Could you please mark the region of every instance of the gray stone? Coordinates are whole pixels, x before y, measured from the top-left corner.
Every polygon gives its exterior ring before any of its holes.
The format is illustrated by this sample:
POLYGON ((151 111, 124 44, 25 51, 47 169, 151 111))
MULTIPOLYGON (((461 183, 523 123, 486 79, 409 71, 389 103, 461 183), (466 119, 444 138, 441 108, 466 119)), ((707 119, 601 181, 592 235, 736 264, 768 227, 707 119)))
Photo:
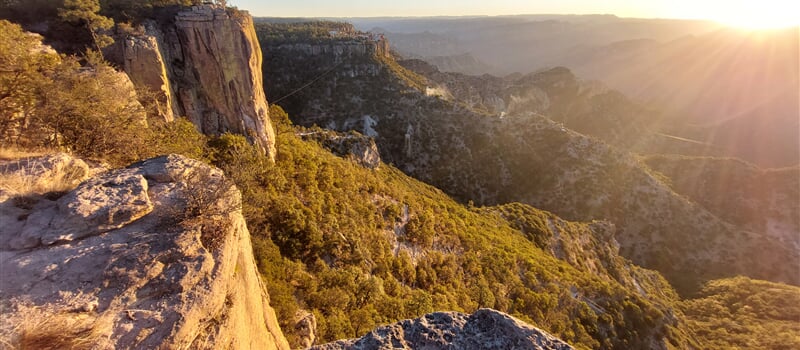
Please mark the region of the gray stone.
POLYGON ((570 345, 505 313, 490 309, 480 309, 471 315, 455 312, 438 312, 425 315, 417 319, 403 321, 376 329, 359 339, 345 340, 313 347, 316 350, 326 350, 349 349, 353 350, 380 349, 457 349, 461 350, 480 349, 520 349, 543 350, 573 350, 570 345))
POLYGON ((148 184, 145 178, 134 171, 128 170, 118 170, 97 177, 88 181, 58 200, 59 212, 60 216, 52 222, 50 232, 42 237, 42 243, 47 245, 60 241, 79 239, 90 235, 104 232, 122 227, 148 214, 153 210, 153 205, 148 195, 148 184))
POLYGON ((341 133, 329 130, 320 130, 301 133, 300 136, 305 139, 318 141, 322 146, 338 156, 354 159, 358 164, 371 169, 375 169, 380 166, 381 160, 377 146, 373 138, 353 132, 349 133, 341 133))

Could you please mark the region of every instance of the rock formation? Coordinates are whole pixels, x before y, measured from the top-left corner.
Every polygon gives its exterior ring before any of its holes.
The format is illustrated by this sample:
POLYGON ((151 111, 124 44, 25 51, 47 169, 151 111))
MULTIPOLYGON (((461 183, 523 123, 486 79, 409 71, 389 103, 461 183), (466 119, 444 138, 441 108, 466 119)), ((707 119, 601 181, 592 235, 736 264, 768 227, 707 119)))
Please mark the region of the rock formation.
POLYGON ((166 121, 170 121, 174 120, 173 107, 171 97, 171 87, 167 76, 166 67, 158 48, 158 43, 155 37, 149 36, 130 36, 123 41, 123 68, 136 86, 148 88, 149 92, 154 93, 155 106, 159 115, 163 117, 166 121))
POLYGON ((215 5, 202 5, 176 11, 170 8, 162 9, 158 15, 162 21, 149 20, 144 25, 146 34, 130 36, 122 40, 121 64, 134 82, 156 93, 157 106, 166 120, 173 115, 187 116, 203 133, 214 135, 230 132, 242 134, 274 159, 275 135, 269 119, 267 104, 263 88, 261 68, 262 56, 251 17, 245 12, 225 8, 215 5))
POLYGON ((306 349, 313 345, 317 338, 317 323, 316 318, 313 313, 311 313, 305 310, 298 310, 295 315, 295 332, 299 337, 299 344, 301 348, 306 349))
POLYGON ((455 312, 438 312, 425 315, 417 319, 401 321, 392 325, 377 328, 360 339, 344 340, 311 348, 316 350, 359 349, 519 349, 554 350, 571 350, 573 347, 547 333, 524 323, 504 313, 490 309, 480 309, 471 315, 455 312))
POLYGON ((325 148, 338 156, 350 158, 354 160, 360 165, 372 169, 377 169, 381 162, 380 154, 373 138, 362 135, 356 132, 344 133, 338 133, 334 131, 326 130, 318 130, 300 134, 303 138, 317 141, 325 148))
POLYGON ((105 172, 89 179, 59 198, 32 194, 22 197, 9 195, 12 191, 0 191, 0 222, 4 223, 0 236, 0 265, 2 269, 0 296, 3 319, 0 323, 0 342, 11 347, 38 348, 45 345, 55 348, 183 348, 289 349, 279 328, 267 294, 256 269, 249 234, 241 213, 241 195, 219 170, 187 158, 171 155, 143 161, 128 168, 105 172))

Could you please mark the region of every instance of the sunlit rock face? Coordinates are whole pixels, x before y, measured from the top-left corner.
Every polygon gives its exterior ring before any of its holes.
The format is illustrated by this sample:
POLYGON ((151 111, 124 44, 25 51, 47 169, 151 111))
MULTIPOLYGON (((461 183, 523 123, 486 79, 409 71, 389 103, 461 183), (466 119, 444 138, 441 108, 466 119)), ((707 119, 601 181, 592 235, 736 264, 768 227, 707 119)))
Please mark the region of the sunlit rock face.
POLYGON ((30 195, 22 198, 0 191, 0 220, 5 226, 0 232, 0 241, 19 243, 0 246, 2 318, 0 322, 0 340, 13 348, 87 348, 104 349, 155 348, 176 349, 288 349, 255 264, 249 234, 241 212, 241 194, 219 170, 192 159, 171 155, 143 161, 128 168, 104 172, 87 179, 66 194, 30 195))
POLYGON ((141 36, 131 36, 122 40, 124 61, 123 62, 123 69, 130 77, 135 85, 141 87, 146 87, 153 96, 158 114, 167 121, 174 121, 174 115, 171 95, 172 95, 169 81, 166 70, 166 66, 160 53, 158 41, 152 36, 143 35, 141 36))
POLYGON ((300 134, 305 139, 317 141, 322 146, 338 156, 351 159, 360 165, 374 170, 380 166, 381 160, 377 146, 373 138, 355 132, 347 133, 338 133, 334 131, 326 130, 313 130, 306 132, 300 134))
POLYGON ((160 19, 145 21, 145 34, 131 36, 123 40, 121 65, 136 83, 155 93, 159 112, 167 121, 176 116, 187 116, 204 134, 217 135, 227 132, 242 134, 273 159, 275 151, 275 135, 269 119, 267 103, 263 89, 261 68, 262 56, 250 15, 245 12, 227 9, 214 5, 203 5, 177 10, 171 8, 163 9, 155 16, 160 19))

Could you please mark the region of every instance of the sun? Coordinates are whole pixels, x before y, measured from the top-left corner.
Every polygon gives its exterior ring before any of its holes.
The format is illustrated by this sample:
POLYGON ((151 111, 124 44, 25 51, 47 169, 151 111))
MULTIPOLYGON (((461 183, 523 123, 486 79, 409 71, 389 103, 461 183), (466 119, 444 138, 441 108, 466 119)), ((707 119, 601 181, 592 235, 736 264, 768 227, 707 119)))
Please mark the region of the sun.
POLYGON ((794 0, 763 0, 735 1, 709 1, 717 4, 716 8, 707 15, 711 19, 726 25, 739 28, 752 30, 775 29, 791 27, 800 25, 800 1, 794 0))

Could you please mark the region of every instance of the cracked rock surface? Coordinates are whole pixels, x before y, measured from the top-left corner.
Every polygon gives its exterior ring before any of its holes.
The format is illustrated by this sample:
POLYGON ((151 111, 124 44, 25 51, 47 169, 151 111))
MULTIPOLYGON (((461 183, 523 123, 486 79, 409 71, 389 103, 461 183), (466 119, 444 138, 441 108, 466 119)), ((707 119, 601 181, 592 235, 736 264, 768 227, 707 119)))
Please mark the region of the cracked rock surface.
POLYGON ((266 291, 256 269, 249 235, 241 211, 239 191, 225 180, 221 171, 191 159, 170 155, 147 160, 123 169, 109 171, 90 178, 59 198, 31 195, 20 197, 3 192, 0 198, 0 289, 0 340, 15 347, 36 348, 37 344, 56 344, 65 348, 124 349, 133 348, 181 348, 289 349, 279 328, 266 291))

